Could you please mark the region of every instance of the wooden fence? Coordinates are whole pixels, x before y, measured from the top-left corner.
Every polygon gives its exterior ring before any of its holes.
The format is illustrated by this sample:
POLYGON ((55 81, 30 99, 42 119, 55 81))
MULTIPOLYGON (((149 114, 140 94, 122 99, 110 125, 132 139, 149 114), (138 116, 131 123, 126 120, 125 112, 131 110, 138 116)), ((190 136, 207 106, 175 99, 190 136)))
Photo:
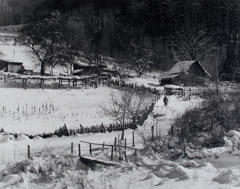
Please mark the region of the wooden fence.
MULTIPOLYGON (((92 161, 92 159, 87 157, 92 156, 94 156, 94 152, 98 151, 103 152, 106 150, 109 150, 108 146, 110 149, 111 150, 109 159, 112 161, 114 160, 114 153, 116 157, 117 155, 117 159, 121 161, 122 160, 126 160, 124 161, 128 162, 128 157, 126 152, 127 150, 131 150, 135 153, 133 153, 135 161, 136 163, 138 151, 142 150, 140 149, 135 147, 135 142, 134 133, 133 131, 132 140, 132 146, 127 146, 127 141, 126 137, 124 140, 124 144, 123 145, 119 144, 117 144, 117 140, 116 136, 114 139, 114 143, 112 144, 105 144, 105 142, 101 143, 90 142, 86 141, 79 141, 81 142, 77 144, 77 152, 74 152, 74 143, 72 142, 70 146, 70 150, 65 152, 68 153, 73 154, 77 154, 81 161, 81 157, 85 162, 88 161, 92 161), (82 143, 88 144, 89 146, 89 154, 83 154, 81 149, 82 143), (100 146, 100 148, 94 148, 94 146, 100 146)), ((27 145, 27 158, 30 159, 31 159, 34 153, 35 152, 31 152, 31 148, 30 145, 27 145)), ((106 161, 98 159, 99 160, 94 159, 94 160, 96 163, 105 164, 110 164, 106 162, 106 161)))
POLYGON ((21 81, 21 87, 25 89, 31 85, 34 84, 40 86, 38 87, 44 89, 46 86, 46 81, 51 82, 51 84, 57 84, 58 88, 69 87, 78 88, 97 87, 101 84, 106 85, 107 81, 108 78, 104 77, 99 77, 95 74, 87 76, 62 76, 64 75, 56 76, 50 76, 30 75, 24 75, 9 73, 5 73, 1 75, 3 81, 5 82, 13 80, 17 80, 21 81))
POLYGON ((129 129, 133 129, 133 130, 137 128, 137 125, 142 125, 146 119, 147 119, 149 114, 153 111, 154 105, 154 103, 153 103, 148 107, 146 107, 145 112, 144 110, 143 114, 138 117, 136 122, 133 122, 127 123, 124 125, 122 125, 118 123, 111 123, 107 125, 106 123, 106 125, 102 123, 101 124, 89 127, 84 127, 80 124, 79 128, 75 129, 68 129, 66 125, 66 124, 58 129, 53 133, 45 133, 41 135, 40 136, 44 138, 53 137, 51 136, 55 135, 59 137, 64 136, 70 136, 78 134, 100 133, 112 132, 116 132, 125 130, 129 129))
POLYGON ((154 87, 147 87, 143 85, 140 85, 136 83, 125 83, 124 81, 118 80, 109 80, 109 85, 112 85, 117 87, 126 88, 132 89, 138 91, 149 92, 155 95, 159 95, 164 92, 162 91, 164 90, 158 90, 154 87))

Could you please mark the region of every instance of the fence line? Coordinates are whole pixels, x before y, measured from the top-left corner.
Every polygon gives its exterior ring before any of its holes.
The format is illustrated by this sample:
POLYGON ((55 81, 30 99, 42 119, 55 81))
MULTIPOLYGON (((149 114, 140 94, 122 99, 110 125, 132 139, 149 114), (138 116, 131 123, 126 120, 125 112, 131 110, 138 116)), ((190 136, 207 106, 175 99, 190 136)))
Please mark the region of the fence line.
POLYGON ((118 123, 114 124, 114 123, 106 125, 103 124, 103 123, 99 125, 88 127, 83 127, 80 123, 80 127, 76 129, 67 129, 67 127, 65 123, 64 126, 60 128, 53 133, 47 133, 49 134, 44 133, 43 135, 38 135, 44 138, 47 138, 52 136, 53 135, 57 135, 58 137, 65 136, 70 136, 78 134, 98 133, 115 132, 121 131, 129 129, 133 129, 133 130, 137 128, 137 125, 142 125, 146 119, 147 119, 149 114, 153 111, 154 105, 154 103, 153 103, 148 107, 147 107, 143 113, 143 114, 138 117, 136 122, 133 122, 127 123, 124 125, 122 125, 118 123))
POLYGON ((154 87, 147 87, 143 85, 140 85, 136 83, 127 83, 121 80, 115 79, 116 80, 110 79, 108 83, 110 84, 108 85, 112 85, 117 87, 126 88, 132 89, 140 92, 141 91, 145 92, 149 92, 155 95, 158 95, 163 92, 160 90, 158 90, 154 87))

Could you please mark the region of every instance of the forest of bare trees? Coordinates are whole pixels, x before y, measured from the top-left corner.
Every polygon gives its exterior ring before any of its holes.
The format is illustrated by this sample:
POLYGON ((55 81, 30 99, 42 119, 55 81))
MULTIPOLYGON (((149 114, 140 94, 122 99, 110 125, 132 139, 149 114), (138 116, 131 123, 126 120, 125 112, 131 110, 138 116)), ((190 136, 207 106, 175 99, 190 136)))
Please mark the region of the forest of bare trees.
POLYGON ((165 70, 169 68, 178 60, 189 60, 196 59, 204 63, 209 70, 213 73, 216 68, 216 60, 222 79, 231 79, 239 77, 240 59, 239 37, 240 21, 240 6, 238 0, 134 0, 38 0, 34 1, 28 0, 5 0, 10 8, 8 14, 8 19, 7 24, 16 24, 27 23, 32 25, 40 23, 54 11, 58 10, 61 14, 61 17, 64 21, 63 27, 76 39, 69 39, 65 45, 71 46, 74 53, 81 49, 96 62, 101 62, 101 55, 108 56, 120 60, 120 62, 130 62, 140 73, 142 67, 165 70), (150 64, 144 65, 147 61, 150 64))

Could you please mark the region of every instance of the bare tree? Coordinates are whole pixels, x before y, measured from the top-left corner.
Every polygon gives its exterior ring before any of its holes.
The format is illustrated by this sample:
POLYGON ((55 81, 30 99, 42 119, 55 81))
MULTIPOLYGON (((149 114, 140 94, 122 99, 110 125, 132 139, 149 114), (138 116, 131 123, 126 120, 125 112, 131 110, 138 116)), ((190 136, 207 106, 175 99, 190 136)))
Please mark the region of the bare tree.
MULTIPOLYGON (((148 93, 144 92, 140 92, 134 91, 127 89, 126 89, 116 92, 112 92, 110 95, 110 99, 107 106, 101 108, 105 116, 112 118, 115 121, 119 123, 122 127, 127 123, 132 122, 136 122, 139 116, 141 116, 149 105, 151 104, 151 99, 148 93)), ((123 130, 121 138, 123 141, 124 137, 124 130, 123 130)))
POLYGON ((50 14, 50 16, 42 20, 39 20, 30 24, 23 30, 22 34, 19 39, 20 39, 21 43, 27 47, 32 50, 33 54, 37 57, 41 65, 41 75, 45 75, 45 70, 46 66, 50 66, 51 70, 52 70, 55 65, 56 65, 58 61, 57 60, 62 54, 63 53, 61 45, 61 41, 63 34, 61 28, 61 17, 60 12, 56 11, 50 14))
POLYGON ((129 49, 130 63, 132 66, 133 70, 137 73, 138 77, 141 77, 143 73, 147 71, 150 67, 151 64, 153 64, 153 59, 155 55, 155 54, 152 49, 151 49, 147 43, 143 42, 141 43, 140 41, 138 44, 134 42, 131 42, 129 46, 129 49))
POLYGON ((200 60, 216 46, 209 34, 207 30, 204 26, 200 26, 192 27, 188 26, 190 27, 186 27, 181 30, 177 30, 174 35, 172 35, 169 39, 170 45, 175 47, 183 56, 186 60, 200 60))
POLYGON ((128 61, 124 60, 119 60, 121 61, 117 62, 118 63, 114 65, 113 68, 117 73, 120 79, 120 80, 124 79, 124 77, 125 75, 130 73, 131 67, 131 65, 126 62, 128 61))
POLYGON ((102 110, 105 116, 112 118, 115 122, 116 121, 122 126, 123 126, 127 123, 131 122, 135 122, 139 116, 141 116, 146 109, 151 103, 151 99, 149 94, 145 92, 141 92, 133 91, 129 89, 125 89, 117 92, 112 92, 110 95, 110 99, 107 106, 101 107, 102 110))

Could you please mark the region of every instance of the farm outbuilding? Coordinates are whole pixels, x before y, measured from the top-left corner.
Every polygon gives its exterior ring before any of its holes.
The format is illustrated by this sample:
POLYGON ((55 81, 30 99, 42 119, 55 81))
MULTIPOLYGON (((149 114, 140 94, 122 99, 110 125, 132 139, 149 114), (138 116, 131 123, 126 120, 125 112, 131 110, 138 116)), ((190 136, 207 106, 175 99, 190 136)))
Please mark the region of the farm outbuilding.
POLYGON ((113 76, 117 76, 118 74, 119 73, 115 70, 111 68, 105 67, 101 69, 101 75, 113 76))
POLYGON ((198 61, 194 60, 190 61, 181 61, 176 63, 168 72, 164 73, 159 77, 161 85, 171 84, 178 85, 205 85, 206 81, 210 79, 211 77, 210 75, 203 67, 198 61))
POLYGON ((23 72, 24 69, 23 64, 22 62, 13 62, 2 60, 0 60, 0 70, 7 72, 15 73, 19 73, 23 72))
POLYGON ((172 95, 173 93, 177 93, 183 95, 184 89, 182 87, 174 85, 166 85, 164 86, 165 94, 168 95, 172 95))
POLYGON ((73 64, 73 68, 74 72, 73 70, 74 75, 85 75, 96 74, 100 72, 103 68, 107 68, 107 66, 105 65, 101 65, 91 64, 83 62, 77 62, 73 64))

